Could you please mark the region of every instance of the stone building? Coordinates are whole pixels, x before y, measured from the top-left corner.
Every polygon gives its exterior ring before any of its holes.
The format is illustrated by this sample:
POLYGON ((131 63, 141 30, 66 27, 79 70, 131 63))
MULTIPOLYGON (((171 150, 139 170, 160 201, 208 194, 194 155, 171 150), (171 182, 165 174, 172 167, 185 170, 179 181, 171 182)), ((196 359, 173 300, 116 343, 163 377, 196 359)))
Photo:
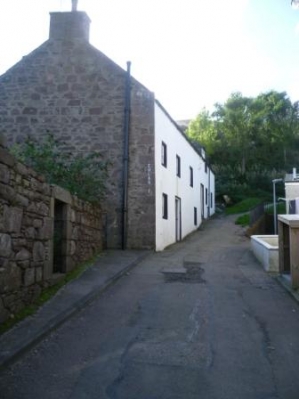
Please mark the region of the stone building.
MULTIPOLYGON (((75 153, 86 153, 96 150, 101 152, 106 160, 110 161, 107 196, 104 207, 107 216, 105 221, 106 241, 108 248, 157 248, 157 215, 161 213, 156 183, 158 169, 156 163, 161 150, 160 146, 157 142, 157 111, 162 109, 152 93, 140 83, 130 76, 129 68, 125 71, 89 43, 90 20, 85 12, 51 12, 49 39, 0 77, 0 134, 4 135, 8 145, 24 140, 28 135, 36 137, 43 136, 50 132, 63 141, 65 150, 75 153)), ((207 183, 201 182, 203 193, 201 198, 195 198, 195 193, 189 193, 199 204, 199 210, 205 201, 206 216, 213 213, 214 179, 207 183)), ((174 130, 172 140, 184 137, 184 143, 198 158, 198 169, 200 161, 209 171, 209 176, 213 176, 201 154, 194 149, 176 124, 167 113, 163 112, 164 117, 170 122, 174 130)), ((205 212, 199 212, 197 223, 183 230, 177 240, 198 227, 205 212)), ((178 176, 173 176, 174 185, 178 176)), ((164 244, 158 247, 163 249, 164 244)))

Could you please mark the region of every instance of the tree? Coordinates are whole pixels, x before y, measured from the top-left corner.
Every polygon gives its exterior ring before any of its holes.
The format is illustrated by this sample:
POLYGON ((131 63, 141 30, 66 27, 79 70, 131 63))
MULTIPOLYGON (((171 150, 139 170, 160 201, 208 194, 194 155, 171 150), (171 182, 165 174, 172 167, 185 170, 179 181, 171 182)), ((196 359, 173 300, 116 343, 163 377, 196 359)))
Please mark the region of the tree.
POLYGON ((187 134, 191 140, 201 144, 205 149, 210 156, 214 153, 216 146, 216 142, 217 140, 215 126, 210 114, 209 111, 204 108, 197 116, 194 120, 191 121, 188 127, 187 134))
POLYGON ((260 140, 263 140, 272 156, 268 158, 268 167, 274 169, 278 167, 281 169, 289 169, 295 161, 298 154, 298 102, 292 103, 285 92, 280 93, 273 91, 260 94, 255 100, 260 109, 259 113, 260 125, 260 140))
POLYGON ((299 107, 298 102, 293 104, 285 92, 270 91, 253 98, 244 96, 240 93, 233 93, 224 104, 215 104, 215 111, 211 114, 206 110, 202 110, 195 120, 190 123, 187 133, 190 138, 199 142, 204 146, 216 173, 219 194, 224 190, 226 194, 233 196, 236 191, 245 193, 253 188, 263 189, 271 186, 272 175, 283 174, 296 164, 299 153, 299 107))

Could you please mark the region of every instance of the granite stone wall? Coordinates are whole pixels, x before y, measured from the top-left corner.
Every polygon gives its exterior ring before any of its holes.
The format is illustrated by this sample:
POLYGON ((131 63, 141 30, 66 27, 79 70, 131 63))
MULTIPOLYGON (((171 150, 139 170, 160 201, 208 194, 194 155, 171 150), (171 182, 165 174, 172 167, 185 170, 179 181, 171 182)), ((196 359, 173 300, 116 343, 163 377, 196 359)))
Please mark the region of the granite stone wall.
POLYGON ((155 139, 154 102, 154 95, 138 84, 133 84, 131 96, 131 119, 129 147, 129 176, 128 199, 128 234, 127 243, 129 248, 155 248, 155 165, 154 161, 155 157, 155 148, 154 143, 155 139))
POLYGON ((0 323, 34 301, 41 293, 42 288, 54 282, 80 263, 88 259, 94 254, 102 250, 102 218, 100 208, 78 199, 62 188, 47 184, 43 177, 19 162, 0 144, 0 323), (56 232, 59 234, 59 243, 55 243, 56 232), (60 266, 55 270, 57 261, 60 266))
MULTIPOLYGON (((64 149, 73 153, 85 153, 93 151, 100 151, 104 159, 110 161, 106 202, 102 204, 107 216, 106 232, 107 244, 108 248, 120 248, 122 241, 123 146, 124 142, 124 121, 126 72, 106 56, 88 43, 88 18, 85 13, 52 13, 51 18, 51 31, 49 40, 31 53, 0 77, 0 132, 6 136, 8 145, 21 141, 28 135, 36 137, 44 136, 49 132, 62 140, 64 149), (76 32, 72 36, 67 32, 76 32)), ((154 220, 154 95, 132 77, 129 175, 128 248, 154 248, 154 220)))

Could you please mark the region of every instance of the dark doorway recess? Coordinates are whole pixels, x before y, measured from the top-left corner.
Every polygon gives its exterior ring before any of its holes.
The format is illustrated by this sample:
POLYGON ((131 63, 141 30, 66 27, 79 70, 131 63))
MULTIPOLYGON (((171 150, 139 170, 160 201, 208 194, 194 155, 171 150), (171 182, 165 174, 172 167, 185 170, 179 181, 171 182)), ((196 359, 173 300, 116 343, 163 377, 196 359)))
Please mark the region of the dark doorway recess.
POLYGON ((54 228, 53 251, 53 273, 64 273, 66 269, 65 243, 66 221, 65 222, 66 216, 66 204, 58 200, 55 200, 54 211, 54 228))
POLYGON ((284 260, 283 265, 283 269, 282 273, 285 274, 290 274, 291 269, 290 264, 291 264, 290 257, 290 229, 288 225, 284 224, 282 225, 283 231, 283 254, 284 260))

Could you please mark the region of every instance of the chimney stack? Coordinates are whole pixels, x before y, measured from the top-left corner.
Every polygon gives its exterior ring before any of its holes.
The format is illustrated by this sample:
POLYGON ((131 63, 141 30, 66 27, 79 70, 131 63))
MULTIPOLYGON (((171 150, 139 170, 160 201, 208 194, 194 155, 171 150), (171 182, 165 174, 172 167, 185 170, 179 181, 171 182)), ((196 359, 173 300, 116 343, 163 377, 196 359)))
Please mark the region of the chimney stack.
POLYGON ((50 13, 50 30, 49 39, 56 40, 71 41, 75 39, 80 39, 89 42, 89 38, 90 24, 91 20, 85 12, 77 11, 76 12, 72 11, 73 12, 54 12, 50 13))
POLYGON ((297 176, 297 173, 296 168, 293 168, 293 180, 296 180, 297 176))

